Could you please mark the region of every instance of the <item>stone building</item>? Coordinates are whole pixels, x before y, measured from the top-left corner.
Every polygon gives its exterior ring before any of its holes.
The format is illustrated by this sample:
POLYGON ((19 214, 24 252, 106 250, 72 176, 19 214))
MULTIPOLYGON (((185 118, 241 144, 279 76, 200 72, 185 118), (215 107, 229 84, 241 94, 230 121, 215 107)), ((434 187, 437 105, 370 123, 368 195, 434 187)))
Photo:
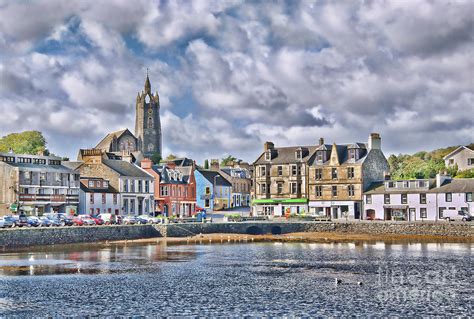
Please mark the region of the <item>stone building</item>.
POLYGON ((145 157, 149 158, 156 154, 162 156, 162 136, 160 114, 160 105, 158 93, 153 94, 151 90, 151 86, 149 78, 147 74, 143 91, 137 93, 136 102, 135 135, 130 130, 125 129, 110 133, 99 142, 95 148, 112 153, 120 154, 125 151, 133 155, 135 160, 138 162, 145 157))
POLYGON ((76 214, 79 202, 79 174, 65 166, 59 157, 31 155, 8 153, 0 153, 0 214, 9 214, 13 212, 22 211, 32 215, 39 215, 56 212, 61 213, 76 214))
POLYGON ((253 180, 254 190, 254 198, 252 202, 253 214, 281 216, 286 212, 297 214, 307 213, 309 196, 308 191, 308 169, 311 162, 315 155, 316 146, 300 146, 275 148, 273 142, 266 142, 264 145, 264 151, 253 164, 254 168, 253 180))
POLYGON ((190 217, 196 212, 196 184, 194 174, 194 162, 190 161, 192 165, 187 165, 189 161, 171 161, 162 165, 154 165, 150 160, 146 159, 141 162, 141 167, 149 173, 154 176, 155 180, 154 194, 155 202, 155 212, 167 216, 190 217), (184 164, 178 166, 176 163, 184 164))
POLYGON ((473 195, 474 193, 474 179, 453 179, 448 175, 437 174, 436 179, 398 180, 388 180, 373 183, 364 194, 364 219, 421 221, 425 220, 434 221, 443 219, 443 210, 448 209, 465 210, 474 215, 473 195))
POLYGON ((344 218, 361 219, 363 192, 374 182, 383 180, 385 174, 389 172, 389 165, 381 149, 381 139, 379 134, 373 133, 369 135, 368 143, 336 144, 325 144, 322 137, 309 166, 309 210, 311 214, 337 219, 344 218))
POLYGON ((444 157, 445 165, 447 167, 453 167, 457 165, 458 169, 462 171, 472 169, 474 169, 474 148, 471 146, 460 146, 455 150, 444 157))
POLYGON ((82 161, 76 162, 66 162, 65 164, 79 172, 83 178, 101 178, 108 181, 109 185, 114 189, 119 191, 120 196, 120 214, 133 215, 147 214, 153 212, 154 194, 154 180, 153 176, 134 164, 117 158, 109 153, 96 149, 82 149, 79 153, 82 161))

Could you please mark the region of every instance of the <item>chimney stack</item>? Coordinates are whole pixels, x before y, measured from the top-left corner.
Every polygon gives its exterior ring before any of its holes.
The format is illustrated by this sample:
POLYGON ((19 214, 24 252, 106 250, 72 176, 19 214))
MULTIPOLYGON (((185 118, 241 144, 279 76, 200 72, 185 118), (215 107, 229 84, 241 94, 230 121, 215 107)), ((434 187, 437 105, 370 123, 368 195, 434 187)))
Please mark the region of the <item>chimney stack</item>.
POLYGON ((444 182, 451 179, 451 177, 445 173, 441 172, 443 171, 438 171, 440 172, 436 175, 436 187, 438 188, 442 186, 444 182))
POLYGON ((146 158, 142 160, 140 164, 141 164, 141 168, 146 169, 151 169, 153 164, 153 163, 150 159, 146 158))
POLYGON ((268 142, 268 141, 264 143, 264 151, 273 150, 274 148, 274 143, 272 142, 268 142))
POLYGON ((368 140, 368 146, 369 150, 376 149, 381 150, 381 138, 379 133, 371 133, 368 140))
POLYGON ((324 145, 324 138, 321 137, 319 140, 319 145, 321 145, 319 146, 324 145))

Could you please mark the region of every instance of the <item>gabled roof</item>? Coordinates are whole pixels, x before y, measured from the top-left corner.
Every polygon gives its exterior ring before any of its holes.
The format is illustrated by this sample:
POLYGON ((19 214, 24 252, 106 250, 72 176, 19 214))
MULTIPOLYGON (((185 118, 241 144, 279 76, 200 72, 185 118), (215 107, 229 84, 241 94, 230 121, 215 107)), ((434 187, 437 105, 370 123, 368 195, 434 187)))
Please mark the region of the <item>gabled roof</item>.
POLYGON ((192 173, 192 166, 188 166, 171 168, 167 167, 164 165, 153 165, 152 168, 156 173, 160 175, 160 183, 165 184, 190 184, 190 177, 192 173), (171 176, 175 174, 173 173, 178 173, 182 176, 181 180, 179 179, 175 179, 171 176))
POLYGON ((474 149, 469 145, 467 146, 460 146, 450 153, 443 157, 444 161, 445 160, 461 151, 465 149, 466 150, 474 153, 474 149))
POLYGON ((196 170, 203 175, 203 177, 211 183, 214 184, 214 183, 219 186, 226 186, 231 187, 232 185, 223 175, 218 172, 209 170, 200 169, 196 170))
POLYGON ((95 148, 98 149, 103 149, 107 151, 109 151, 110 147, 110 143, 111 144, 114 137, 119 138, 126 132, 127 132, 131 135, 136 138, 133 133, 132 133, 127 129, 123 129, 118 131, 112 132, 108 134, 99 142, 95 148))
MULTIPOLYGON (((366 143, 353 143, 351 144, 335 144, 337 154, 340 165, 346 164, 362 164, 365 160, 367 156, 369 151, 366 143), (349 158, 349 149, 359 149, 360 155, 359 159, 355 161, 350 159, 349 158)), ((331 155, 334 145, 327 144, 323 144, 318 146, 317 151, 323 150, 329 152, 328 154, 331 155)), ((321 163, 316 161, 316 156, 314 160, 309 164, 314 166, 329 165, 331 160, 330 155, 327 161, 321 163)))
POLYGON ((113 160, 105 159, 104 158, 103 163, 104 164, 121 175, 121 176, 125 176, 145 178, 153 178, 152 176, 148 174, 148 173, 137 166, 133 164, 126 161, 120 160, 113 160))

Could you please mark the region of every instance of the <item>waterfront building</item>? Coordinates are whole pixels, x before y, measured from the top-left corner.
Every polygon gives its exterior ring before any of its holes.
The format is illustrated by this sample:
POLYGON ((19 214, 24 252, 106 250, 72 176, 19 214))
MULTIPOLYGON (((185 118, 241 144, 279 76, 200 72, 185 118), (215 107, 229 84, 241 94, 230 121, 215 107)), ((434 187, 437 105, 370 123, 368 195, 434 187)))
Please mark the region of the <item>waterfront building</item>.
POLYGON ((474 169, 474 148, 472 144, 467 146, 461 146, 456 149, 444 157, 445 165, 447 167, 452 167, 457 166, 459 170, 463 171, 465 170, 474 169))
POLYGON ((232 190, 232 184, 218 172, 210 170, 200 169, 195 169, 196 191, 196 202, 198 207, 213 210, 218 210, 225 209, 230 207, 230 197, 232 190))
POLYGON ((302 214, 307 212, 309 196, 308 191, 308 168, 315 155, 316 146, 304 146, 282 147, 276 148, 272 142, 266 142, 264 145, 264 151, 253 164, 254 168, 253 184, 254 186, 254 198, 252 202, 253 215, 267 215, 282 216, 286 211, 295 214, 302 214))
POLYGON ((232 186, 231 194, 230 207, 243 207, 250 206, 251 177, 249 170, 242 168, 224 167, 219 170, 222 176, 230 182, 232 186))
POLYGON ((102 178, 84 177, 80 179, 79 212, 81 214, 97 215, 105 213, 118 215, 120 214, 121 202, 120 193, 110 185, 109 181, 102 178))
POLYGON ((96 149, 80 149, 78 158, 83 159, 78 162, 70 162, 66 164, 80 172, 81 176, 85 178, 101 178, 108 181, 109 185, 114 189, 119 191, 120 197, 120 214, 133 215, 147 214, 154 211, 154 177, 138 166, 128 161, 122 160, 102 150, 96 149))
POLYGON ((151 90, 151 86, 149 78, 147 74, 143 91, 137 93, 136 102, 135 127, 135 135, 130 130, 125 129, 108 134, 105 138, 101 140, 95 148, 108 152, 115 153, 119 153, 125 151, 131 153, 138 162, 145 157, 149 158, 155 155, 162 156, 162 136, 160 114, 160 105, 158 91, 154 95, 151 90))
POLYGON ((51 213, 55 212, 59 213, 76 214, 79 203, 79 181, 80 177, 78 173, 63 165, 61 158, 54 156, 46 156, 8 153, 0 153, 0 214, 7 214, 12 212, 22 211, 32 215, 41 215, 45 213, 51 213))
POLYGON ((387 180, 380 182, 373 183, 364 194, 364 219, 393 220, 405 220, 409 221, 426 220, 434 221, 443 219, 443 211, 446 209, 464 210, 474 214, 473 196, 474 190, 474 179, 453 179, 449 176, 441 174, 437 174, 436 179, 396 180, 387 180))
POLYGON ((154 194, 155 200, 155 212, 168 216, 189 217, 195 213, 196 209, 196 184, 194 174, 194 162, 182 161, 170 161, 161 165, 153 165, 150 159, 146 159, 141 162, 141 167, 149 173, 154 176, 155 180, 154 194))
POLYGON ((362 211, 362 194, 374 182, 383 180, 385 175, 389 170, 389 165, 381 149, 381 139, 379 134, 373 133, 369 135, 368 143, 336 144, 325 144, 323 139, 321 138, 314 154, 310 161, 308 178, 309 192, 308 212, 313 215, 322 216, 333 219, 360 219, 362 211))

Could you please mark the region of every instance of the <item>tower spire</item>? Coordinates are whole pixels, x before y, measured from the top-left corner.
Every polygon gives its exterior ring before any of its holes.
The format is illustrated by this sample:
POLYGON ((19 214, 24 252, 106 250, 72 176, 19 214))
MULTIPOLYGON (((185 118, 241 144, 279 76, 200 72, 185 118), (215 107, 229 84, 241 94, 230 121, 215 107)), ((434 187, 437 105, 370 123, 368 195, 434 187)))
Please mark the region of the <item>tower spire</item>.
POLYGON ((151 95, 151 86, 148 74, 148 69, 147 67, 147 72, 145 84, 145 93, 150 93, 151 95))

